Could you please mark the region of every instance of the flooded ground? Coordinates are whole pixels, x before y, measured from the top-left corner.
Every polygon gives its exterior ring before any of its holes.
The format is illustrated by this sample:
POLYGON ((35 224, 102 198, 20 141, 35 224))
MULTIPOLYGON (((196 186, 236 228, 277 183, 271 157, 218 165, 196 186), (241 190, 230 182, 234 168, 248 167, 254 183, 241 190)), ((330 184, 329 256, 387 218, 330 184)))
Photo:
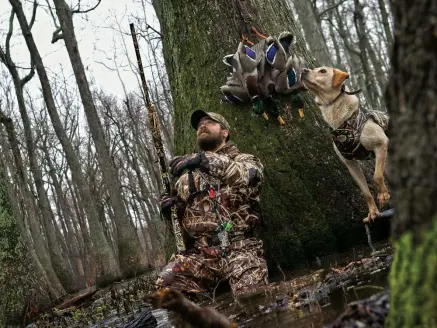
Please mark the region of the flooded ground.
MULTIPOLYGON (((369 246, 353 250, 344 254, 338 254, 317 260, 306 268, 285 274, 286 281, 278 281, 252 291, 235 301, 229 292, 212 299, 201 304, 212 306, 239 324, 239 327, 291 327, 298 328, 321 327, 334 321, 345 309, 347 304, 370 296, 382 291, 387 285, 387 277, 392 258, 392 248, 386 244, 375 245, 377 250, 376 256, 371 256, 369 246), (352 265, 347 265, 355 261, 352 265)), ((176 315, 163 310, 154 310, 153 313, 157 319, 159 328, 185 327, 176 315)))
MULTIPOLYGON (((348 303, 363 299, 380 292, 387 286, 387 277, 393 257, 393 249, 387 244, 376 244, 377 252, 372 254, 369 247, 356 248, 346 253, 319 258, 302 268, 286 272, 280 277, 273 278, 267 286, 260 286, 235 299, 227 292, 199 302, 203 306, 212 306, 238 324, 239 327, 291 327, 298 328, 321 327, 334 321, 345 309, 348 303)), ((94 291, 87 302, 61 310, 55 309, 50 315, 46 314, 30 327, 86 327, 149 328, 156 327, 156 323, 150 324, 133 324, 145 311, 148 306, 145 301, 153 290, 156 273, 116 284, 102 290, 94 291)), ((156 319, 159 328, 183 327, 190 327, 181 321, 178 315, 161 309, 156 309, 151 312, 156 319)))

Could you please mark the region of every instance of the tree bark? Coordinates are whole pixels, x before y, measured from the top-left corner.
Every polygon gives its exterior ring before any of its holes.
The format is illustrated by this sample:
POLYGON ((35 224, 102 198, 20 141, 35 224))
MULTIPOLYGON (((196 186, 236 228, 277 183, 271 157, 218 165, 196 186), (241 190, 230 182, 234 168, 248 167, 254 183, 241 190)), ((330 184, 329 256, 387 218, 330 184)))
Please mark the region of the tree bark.
POLYGON ((407 0, 395 0, 393 5, 394 17, 394 33, 395 37, 392 58, 392 68, 387 95, 387 103, 392 120, 389 131, 391 147, 390 163, 393 185, 396 216, 392 224, 393 235, 396 252, 390 275, 390 286, 391 304, 387 327, 437 327, 437 201, 437 124, 437 37, 436 26, 437 2, 428 0, 411 1, 407 0))
POLYGON ((94 205, 91 200, 91 196, 87 190, 83 179, 81 166, 73 149, 72 145, 63 128, 55 104, 49 80, 41 57, 31 32, 20 1, 18 0, 9 0, 16 14, 22 30, 24 38, 36 68, 41 83, 44 100, 55 131, 65 153, 67 161, 71 171, 72 177, 78 188, 82 197, 81 197, 87 216, 93 241, 93 249, 96 262, 100 267, 99 278, 103 280, 112 280, 118 278, 120 274, 119 265, 104 237, 101 226, 98 221, 97 214, 94 205))
MULTIPOLYGON (((195 1, 155 0, 154 4, 161 26, 165 62, 171 85, 175 111, 175 137, 177 154, 192 153, 195 149, 195 131, 191 128, 189 120, 191 112, 200 107, 223 114, 231 124, 231 140, 236 140, 241 151, 259 156, 264 165, 266 178, 261 199, 265 228, 260 234, 266 243, 266 255, 270 268, 274 272, 278 262, 283 269, 328 252, 336 251, 360 242, 365 243, 365 234, 360 220, 352 221, 352 217, 363 219, 367 212, 361 195, 349 173, 336 156, 330 141, 327 125, 321 119, 319 109, 308 103, 303 120, 297 119, 298 115, 295 111, 286 113, 287 123, 282 129, 273 121, 265 121, 262 117, 251 115, 250 105, 236 108, 220 102, 218 94, 220 86, 224 84, 229 71, 221 62, 222 57, 236 51, 243 22, 230 1, 195 1)), ((285 0, 272 1, 262 0, 239 1, 247 7, 255 22, 262 25, 267 34, 278 36, 281 31, 288 30, 298 34, 297 27, 289 13, 285 0)), ((295 34, 298 42, 295 46, 296 51, 311 62, 311 55, 306 52, 301 35, 295 34)))
POLYGON ((123 202, 120 185, 114 163, 110 156, 108 146, 105 140, 103 131, 94 103, 80 55, 73 24, 72 11, 64 0, 54 0, 56 10, 66 47, 75 76, 87 120, 97 152, 97 157, 110 197, 111 204, 114 210, 117 229, 120 267, 124 274, 129 275, 135 274, 137 270, 142 269, 147 265, 140 243, 123 202))

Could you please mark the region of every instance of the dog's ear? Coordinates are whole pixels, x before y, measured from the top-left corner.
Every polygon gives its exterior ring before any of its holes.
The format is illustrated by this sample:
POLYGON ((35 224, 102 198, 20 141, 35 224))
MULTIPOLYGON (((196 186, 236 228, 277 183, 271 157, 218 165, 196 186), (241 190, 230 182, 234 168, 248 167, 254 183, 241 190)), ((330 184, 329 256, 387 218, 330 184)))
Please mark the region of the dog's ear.
POLYGON ((341 71, 336 69, 333 69, 333 73, 332 84, 333 87, 337 87, 341 85, 344 81, 344 80, 349 78, 349 74, 346 72, 341 71))

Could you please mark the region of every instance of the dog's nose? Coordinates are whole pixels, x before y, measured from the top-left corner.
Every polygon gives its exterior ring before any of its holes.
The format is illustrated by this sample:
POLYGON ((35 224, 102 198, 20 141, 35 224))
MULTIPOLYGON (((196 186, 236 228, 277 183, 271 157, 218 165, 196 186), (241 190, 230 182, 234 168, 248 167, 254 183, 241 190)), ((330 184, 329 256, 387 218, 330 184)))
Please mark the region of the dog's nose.
POLYGON ((301 74, 304 75, 306 75, 309 71, 309 69, 307 68, 302 68, 301 70, 301 74))

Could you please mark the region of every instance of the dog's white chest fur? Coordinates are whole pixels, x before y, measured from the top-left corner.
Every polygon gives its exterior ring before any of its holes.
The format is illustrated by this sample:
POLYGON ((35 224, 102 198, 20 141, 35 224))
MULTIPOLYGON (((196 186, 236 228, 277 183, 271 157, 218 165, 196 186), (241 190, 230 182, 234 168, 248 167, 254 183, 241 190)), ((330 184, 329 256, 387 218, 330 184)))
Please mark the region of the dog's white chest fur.
POLYGON ((328 106, 319 106, 323 117, 326 122, 334 129, 336 129, 342 125, 348 118, 350 118, 355 111, 358 110, 358 98, 355 96, 346 95, 339 99, 333 104, 328 106))

